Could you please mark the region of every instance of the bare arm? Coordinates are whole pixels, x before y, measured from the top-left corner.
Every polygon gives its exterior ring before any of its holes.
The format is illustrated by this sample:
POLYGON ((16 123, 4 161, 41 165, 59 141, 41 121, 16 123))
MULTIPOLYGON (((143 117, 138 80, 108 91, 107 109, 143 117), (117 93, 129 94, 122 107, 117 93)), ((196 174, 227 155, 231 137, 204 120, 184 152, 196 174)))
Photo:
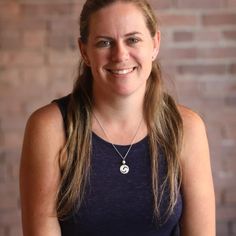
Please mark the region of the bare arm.
POLYGON ((60 171, 58 161, 59 153, 64 143, 63 122, 59 110, 55 104, 52 104, 40 109, 31 115, 26 126, 21 160, 20 173, 20 189, 21 197, 22 219, 22 223, 24 236, 60 236, 61 234, 56 212, 56 198, 60 177, 60 171))
POLYGON ((184 124, 184 133, 183 148, 181 158, 182 158, 183 178, 182 186, 183 198, 183 213, 181 223, 181 236, 215 236, 215 200, 212 177, 208 144, 204 123, 198 115, 187 109, 182 107, 180 110, 184 124))

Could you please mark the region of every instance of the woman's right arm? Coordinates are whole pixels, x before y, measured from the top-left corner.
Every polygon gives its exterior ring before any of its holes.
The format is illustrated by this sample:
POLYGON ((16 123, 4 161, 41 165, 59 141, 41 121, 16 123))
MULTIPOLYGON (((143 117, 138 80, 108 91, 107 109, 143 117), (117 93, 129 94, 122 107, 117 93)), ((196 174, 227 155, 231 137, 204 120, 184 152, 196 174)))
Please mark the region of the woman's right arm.
POLYGON ((21 158, 20 173, 20 186, 21 202, 22 216, 23 236, 60 236, 61 232, 57 216, 56 207, 56 198, 60 179, 59 154, 65 142, 63 121, 58 107, 54 104, 50 104, 34 112, 29 119, 26 126, 21 158))

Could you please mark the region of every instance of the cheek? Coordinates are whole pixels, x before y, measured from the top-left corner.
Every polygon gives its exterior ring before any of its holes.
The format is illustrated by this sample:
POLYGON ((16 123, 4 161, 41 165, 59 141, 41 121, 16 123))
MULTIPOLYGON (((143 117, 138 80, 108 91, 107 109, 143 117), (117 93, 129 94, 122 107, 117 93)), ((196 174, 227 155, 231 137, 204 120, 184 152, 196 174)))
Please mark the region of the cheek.
POLYGON ((93 53, 95 54, 91 55, 91 59, 93 66, 94 67, 98 70, 99 70, 109 62, 109 58, 108 54, 103 52, 98 52, 100 53, 93 53))
POLYGON ((146 51, 145 57, 146 57, 147 62, 153 63, 152 62, 152 61, 154 49, 151 47, 152 48, 148 48, 146 51))
POLYGON ((142 48, 137 52, 136 57, 140 59, 139 60, 146 64, 151 63, 152 63, 153 48, 150 47, 150 45, 146 45, 146 46, 142 48))

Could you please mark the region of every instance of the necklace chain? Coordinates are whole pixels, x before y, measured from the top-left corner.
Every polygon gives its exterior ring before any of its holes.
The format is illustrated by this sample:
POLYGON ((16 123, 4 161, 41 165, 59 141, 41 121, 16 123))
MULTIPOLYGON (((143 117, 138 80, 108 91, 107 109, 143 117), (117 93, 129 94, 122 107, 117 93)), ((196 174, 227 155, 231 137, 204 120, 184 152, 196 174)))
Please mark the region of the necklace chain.
POLYGON ((130 145, 125 155, 123 156, 119 151, 116 146, 112 143, 109 137, 109 136, 103 127, 101 123, 98 119, 96 115, 95 114, 94 112, 94 116, 99 125, 103 131, 106 137, 113 147, 117 153, 122 159, 123 160, 122 163, 125 164, 125 160, 131 149, 134 143, 134 141, 141 126, 141 124, 143 119, 143 117, 140 121, 135 133, 133 137, 130 145))

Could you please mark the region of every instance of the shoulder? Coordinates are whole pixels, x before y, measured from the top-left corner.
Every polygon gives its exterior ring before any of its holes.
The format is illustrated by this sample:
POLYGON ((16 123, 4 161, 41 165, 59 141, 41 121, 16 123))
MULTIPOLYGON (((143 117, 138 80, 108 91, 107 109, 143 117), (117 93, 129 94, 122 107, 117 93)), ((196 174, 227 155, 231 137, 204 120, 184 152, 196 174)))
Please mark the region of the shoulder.
POLYGON ((44 106, 38 109, 31 114, 28 120, 27 124, 31 124, 35 125, 39 124, 40 125, 55 125, 61 122, 62 122, 62 118, 58 105, 54 103, 50 103, 50 104, 44 106))
POLYGON ((33 129, 40 129, 49 130, 54 132, 61 131, 61 130, 63 127, 63 121, 61 113, 57 104, 53 103, 52 103, 38 109, 31 114, 27 122, 27 128, 29 127, 33 129))
POLYGON ((188 108, 184 106, 180 105, 178 105, 178 109, 180 113, 181 117, 183 121, 183 142, 182 153, 182 157, 184 157, 188 156, 188 157, 192 156, 192 152, 198 152, 198 150, 206 149, 208 148, 208 144, 205 125, 203 120, 200 116, 200 115, 188 108))
POLYGON ((63 120, 59 107, 55 103, 51 103, 38 109, 31 114, 27 122, 25 131, 25 135, 24 140, 28 145, 33 146, 37 145, 37 149, 44 148, 52 147, 57 148, 62 148, 65 141, 64 127, 63 120))
POLYGON ((180 105, 178 105, 178 109, 180 113, 183 122, 183 126, 184 138, 186 139, 195 137, 198 138, 198 136, 205 135, 205 131, 206 131, 204 122, 200 115, 188 108, 184 106, 180 105))
POLYGON ((181 117, 183 121, 184 131, 193 132, 194 132, 195 128, 197 131, 200 127, 200 129, 205 129, 205 126, 203 121, 199 114, 198 114, 190 109, 182 105, 178 105, 178 109, 180 113, 181 117))

